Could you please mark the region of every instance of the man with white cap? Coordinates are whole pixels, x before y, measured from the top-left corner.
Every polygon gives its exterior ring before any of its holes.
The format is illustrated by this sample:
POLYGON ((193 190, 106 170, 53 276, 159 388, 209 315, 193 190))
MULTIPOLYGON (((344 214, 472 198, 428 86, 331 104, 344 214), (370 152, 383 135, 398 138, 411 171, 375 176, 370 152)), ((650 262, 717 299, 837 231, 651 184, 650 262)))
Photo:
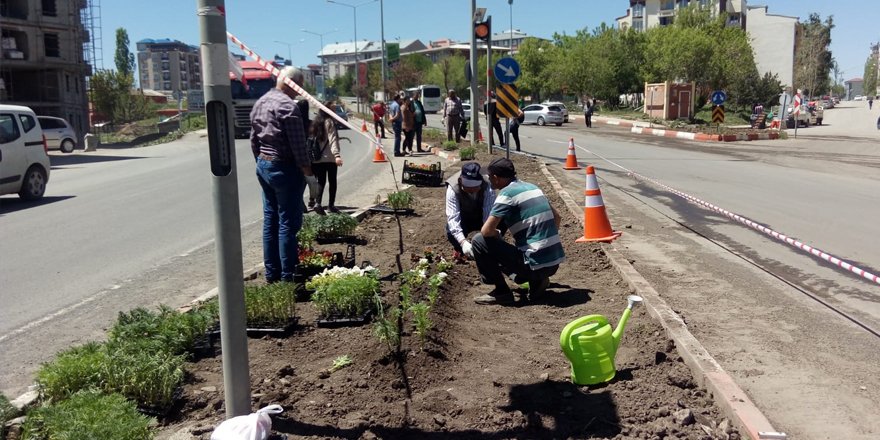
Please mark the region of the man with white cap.
POLYGON ((468 162, 463 165, 461 170, 447 180, 446 207, 447 223, 446 227, 447 237, 455 250, 454 259, 461 259, 464 255, 473 259, 473 252, 471 243, 467 238, 468 233, 478 232, 488 217, 496 198, 495 193, 488 181, 481 173, 481 168, 478 162, 468 162))

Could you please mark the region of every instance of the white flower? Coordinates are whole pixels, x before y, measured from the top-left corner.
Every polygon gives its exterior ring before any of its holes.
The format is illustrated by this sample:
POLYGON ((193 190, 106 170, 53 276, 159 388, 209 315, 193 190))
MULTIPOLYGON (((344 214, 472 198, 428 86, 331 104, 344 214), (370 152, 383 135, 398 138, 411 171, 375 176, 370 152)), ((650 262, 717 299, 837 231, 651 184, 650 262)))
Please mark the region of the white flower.
POLYGON ((419 269, 418 273, 420 277, 424 279, 425 278, 427 277, 427 269, 423 268, 421 269, 419 269))
POLYGON ((448 276, 447 273, 443 272, 440 272, 435 275, 441 280, 445 279, 448 276))

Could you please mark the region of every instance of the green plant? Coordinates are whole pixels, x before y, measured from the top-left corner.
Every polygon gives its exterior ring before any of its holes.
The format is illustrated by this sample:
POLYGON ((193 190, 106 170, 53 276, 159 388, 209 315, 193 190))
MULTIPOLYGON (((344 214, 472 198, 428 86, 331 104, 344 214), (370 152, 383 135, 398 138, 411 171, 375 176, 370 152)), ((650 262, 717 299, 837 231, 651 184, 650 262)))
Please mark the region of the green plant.
POLYGON ((30 411, 23 427, 23 439, 43 440, 56 439, 103 439, 126 440, 148 440, 154 438, 150 427, 152 423, 151 419, 139 413, 133 402, 127 400, 124 396, 117 394, 104 395, 96 391, 84 391, 71 396, 70 400, 47 406, 37 407, 30 411))
POLYGON ((445 136, 439 129, 435 128, 427 128, 423 130, 423 138, 429 141, 438 141, 444 138, 445 136))
POLYGON ((296 303, 295 292, 295 285, 286 281, 265 285, 249 284, 245 286, 245 297, 247 321, 249 326, 285 326, 295 314, 296 303))
POLYGON ((303 224, 300 230, 297 234, 298 247, 300 250, 307 249, 313 249, 317 238, 317 232, 309 219, 313 218, 315 216, 303 216, 303 224))
POLYGON ((430 305, 433 306, 439 298, 439 288, 447 276, 445 272, 439 272, 429 278, 428 283, 428 290, 427 295, 430 305))
POLYGON ((377 317, 373 325, 373 334, 382 342, 387 344, 390 353, 394 352, 400 341, 400 333, 397 326, 398 319, 400 318, 400 308, 394 307, 387 313, 378 294, 374 299, 377 311, 377 317))
POLYGON ((17 416, 18 411, 9 401, 5 395, 0 394, 0 438, 6 438, 4 429, 6 422, 7 422, 17 416))
POLYGON ((167 352, 150 353, 148 349, 149 345, 144 339, 119 343, 108 343, 104 348, 108 355, 108 362, 104 365, 101 374, 101 388, 107 393, 119 393, 135 401, 143 408, 160 409, 169 408, 173 402, 175 394, 183 380, 184 374, 183 370, 185 359, 167 352))
POLYGON ((436 266, 436 270, 439 272, 447 272, 452 269, 453 265, 453 263, 451 263, 446 260, 441 256, 439 262, 437 262, 436 266))
POLYGON ((331 213, 322 216, 316 215, 304 216, 304 226, 314 230, 317 237, 335 237, 352 235, 357 227, 358 223, 357 219, 346 214, 331 213))
POLYGON ((399 191, 388 194, 388 203, 390 207, 396 210, 410 209, 412 206, 415 200, 414 196, 410 193, 406 191, 399 191))
POLYGON ((39 386, 41 397, 48 402, 60 401, 81 390, 100 387, 103 377, 103 373, 109 360, 108 356, 101 343, 89 342, 87 344, 62 351, 50 362, 43 364, 37 373, 36 381, 39 386))
POLYGON ((352 358, 347 355, 341 355, 334 360, 332 365, 328 371, 332 373, 352 364, 353 362, 352 358))
POLYGON ((475 158, 476 152, 476 148, 472 147, 464 147, 460 150, 459 155, 461 160, 466 161, 474 160, 475 158))
POLYGON ((333 254, 328 251, 320 252, 304 248, 300 248, 298 257, 300 265, 310 267, 317 267, 319 268, 329 266, 333 261, 333 254))
POLYGON ((120 312, 116 322, 109 331, 109 340, 114 341, 122 341, 134 339, 145 339, 153 351, 166 351, 172 354, 180 354, 191 352, 197 339, 204 336, 210 326, 215 322, 212 315, 202 310, 195 310, 184 313, 179 312, 163 305, 156 314, 144 308, 137 308, 126 313, 120 312))
POLYGON ((442 144, 442 148, 446 151, 453 151, 458 149, 458 143, 454 141, 444 141, 442 144))
POLYGON ((315 288, 315 292, 311 297, 322 318, 327 318, 335 316, 362 316, 371 308, 373 298, 379 291, 379 281, 372 276, 346 275, 315 283, 311 281, 307 284, 307 288, 315 288))
POLYGON ((409 311, 411 312, 415 329, 414 333, 419 337, 420 345, 423 345, 427 338, 427 334, 433 326, 432 320, 428 317, 431 307, 428 303, 420 302, 410 306, 409 311))

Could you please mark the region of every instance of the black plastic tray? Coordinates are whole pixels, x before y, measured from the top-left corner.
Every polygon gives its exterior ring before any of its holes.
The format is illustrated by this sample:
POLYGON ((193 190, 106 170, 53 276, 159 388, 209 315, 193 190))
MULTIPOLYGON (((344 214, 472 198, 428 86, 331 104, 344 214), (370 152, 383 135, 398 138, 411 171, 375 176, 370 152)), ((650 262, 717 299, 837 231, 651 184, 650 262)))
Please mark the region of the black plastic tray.
POLYGON ((373 311, 369 310, 361 316, 355 317, 330 317, 323 319, 316 319, 316 327, 331 328, 357 326, 361 326, 370 323, 373 311))
POLYGON ((410 208, 402 209, 394 209, 389 206, 382 204, 378 204, 368 209, 373 212, 391 214, 410 215, 414 214, 414 209, 410 208))

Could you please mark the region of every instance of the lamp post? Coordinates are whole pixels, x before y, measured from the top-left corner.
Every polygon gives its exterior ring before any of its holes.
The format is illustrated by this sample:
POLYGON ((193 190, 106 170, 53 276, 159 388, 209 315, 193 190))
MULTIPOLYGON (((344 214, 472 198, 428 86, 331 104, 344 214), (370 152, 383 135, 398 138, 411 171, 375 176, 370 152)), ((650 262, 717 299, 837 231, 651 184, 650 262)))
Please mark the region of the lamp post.
POLYGON ((510 33, 509 50, 508 55, 512 57, 513 45, 513 33, 514 33, 513 29, 512 10, 512 6, 513 0, 508 0, 509 7, 510 11, 510 33))
POLYGON ((323 42, 323 36, 338 31, 338 29, 336 29, 322 33, 313 32, 305 29, 301 29, 301 31, 310 34, 315 35, 319 37, 320 41, 321 48, 319 57, 321 58, 321 74, 326 76, 324 69, 324 56, 323 51, 324 47, 323 42))
MULTIPOLYGON (((291 48, 293 44, 283 41, 278 40, 274 40, 275 43, 280 43, 278 44, 286 45, 288 49, 288 54, 287 61, 291 63, 289 64, 292 65, 292 52, 291 48)), ((298 42, 302 42, 305 40, 303 39, 302 39, 298 42)))
MULTIPOLYGON (((357 8, 377 1, 379 0, 369 0, 365 2, 353 5, 333 0, 327 0, 327 2, 352 8, 354 20, 354 46, 355 68, 355 84, 359 84, 359 65, 358 60, 357 37, 357 17, 356 19, 357 8)), ((359 113, 361 112, 360 97, 356 91, 357 108, 359 113)))

